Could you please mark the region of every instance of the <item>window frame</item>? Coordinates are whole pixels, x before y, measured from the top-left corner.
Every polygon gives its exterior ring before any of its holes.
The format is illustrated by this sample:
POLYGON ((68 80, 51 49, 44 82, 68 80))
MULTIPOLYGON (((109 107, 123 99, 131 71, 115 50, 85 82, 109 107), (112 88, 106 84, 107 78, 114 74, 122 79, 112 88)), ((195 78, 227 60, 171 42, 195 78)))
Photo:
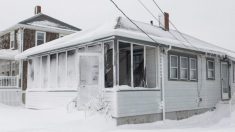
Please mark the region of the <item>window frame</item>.
POLYGON ((181 80, 190 80, 189 77, 189 67, 190 69, 189 64, 189 57, 183 56, 178 57, 180 58, 179 61, 180 62, 179 65, 179 77, 177 77, 181 80), (182 58, 186 58, 187 66, 187 68, 182 68, 181 65, 182 62, 181 61, 182 58), (181 78, 181 70, 187 70, 187 75, 186 73, 187 77, 188 78, 181 78))
POLYGON ((215 80, 215 59, 211 59, 207 58, 206 63, 206 76, 207 80, 215 80), (208 73, 209 70, 213 70, 214 72, 213 78, 209 78, 208 73), (209 64, 207 63, 212 62, 213 62, 213 69, 209 69, 209 64))
POLYGON ((179 78, 179 56, 177 55, 170 54, 169 57, 169 79, 172 80, 178 80, 179 78), (177 78, 172 78, 171 75, 171 68, 172 70, 171 63, 171 57, 173 56, 177 57, 177 67, 173 67, 173 68, 177 68, 177 78))
POLYGON ((193 81, 197 81, 198 79, 198 72, 197 59, 195 58, 191 58, 190 56, 189 61, 189 80, 193 81), (192 69, 194 71, 196 71, 196 79, 192 79, 191 77, 191 73, 192 69), (194 69, 191 68, 191 60, 195 60, 196 63, 195 64, 196 68, 194 69))
POLYGON ((46 32, 42 31, 36 31, 35 36, 35 46, 39 46, 38 43, 38 33, 42 33, 44 36, 44 41, 42 42, 45 42, 39 45, 41 45, 45 43, 46 43, 46 32))

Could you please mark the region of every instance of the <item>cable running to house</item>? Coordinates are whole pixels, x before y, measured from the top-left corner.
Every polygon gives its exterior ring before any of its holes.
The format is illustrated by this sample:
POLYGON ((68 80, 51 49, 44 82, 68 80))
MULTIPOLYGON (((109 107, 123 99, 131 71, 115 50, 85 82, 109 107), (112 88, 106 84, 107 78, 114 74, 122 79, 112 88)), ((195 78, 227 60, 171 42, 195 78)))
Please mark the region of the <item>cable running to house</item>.
POLYGON ((155 40, 142 29, 133 21, 123 12, 113 0, 110 0, 121 13, 133 24, 142 32, 149 38, 154 42, 158 44, 160 44, 155 40))
MULTIPOLYGON (((151 13, 152 18, 153 16, 155 20, 159 22, 159 24, 163 26, 159 19, 149 10, 141 0, 138 0, 138 1, 149 13, 150 15, 151 13)), ((176 40, 180 41, 173 33, 169 31, 169 35, 170 33, 176 40)), ((182 43, 185 47, 189 47, 183 43, 182 43)))
MULTIPOLYGON (((178 29, 173 23, 171 20, 169 20, 170 24, 174 27, 172 28, 176 28, 174 29, 179 33, 181 37, 193 47, 199 50, 197 47, 193 46, 191 42, 182 34, 184 33, 181 33, 178 29)), ((164 14, 163 10, 162 10, 158 4, 157 4, 155 0, 153 0, 154 3, 156 7, 160 10, 162 14, 164 14)))

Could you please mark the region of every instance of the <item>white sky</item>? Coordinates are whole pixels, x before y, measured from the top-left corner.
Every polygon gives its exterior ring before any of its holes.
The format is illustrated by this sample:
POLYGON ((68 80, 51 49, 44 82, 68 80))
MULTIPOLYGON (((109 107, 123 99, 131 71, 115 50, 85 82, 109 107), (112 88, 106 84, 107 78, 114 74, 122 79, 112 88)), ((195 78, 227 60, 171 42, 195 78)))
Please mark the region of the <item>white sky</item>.
MULTIPOLYGON (((180 31, 198 38, 211 43, 216 44, 222 47, 229 49, 235 50, 235 0, 156 0, 159 4, 163 10, 170 13, 170 18, 180 31)), ((121 15, 118 11, 112 4, 109 0, 0 0, 0 17, 1 15, 0 24, 0 31, 5 29, 15 24, 20 21, 30 17, 34 15, 34 5, 42 5, 42 12, 48 15, 83 29, 91 28, 103 23, 103 22, 121 15)), ((115 0, 118 4, 125 12, 130 18, 144 22, 148 22, 155 19, 138 3, 138 0, 115 0)), ((160 12, 153 4, 152 0, 142 0, 148 7, 152 11, 153 11, 157 17, 160 12)), ((158 23, 154 20, 155 24, 158 23)))

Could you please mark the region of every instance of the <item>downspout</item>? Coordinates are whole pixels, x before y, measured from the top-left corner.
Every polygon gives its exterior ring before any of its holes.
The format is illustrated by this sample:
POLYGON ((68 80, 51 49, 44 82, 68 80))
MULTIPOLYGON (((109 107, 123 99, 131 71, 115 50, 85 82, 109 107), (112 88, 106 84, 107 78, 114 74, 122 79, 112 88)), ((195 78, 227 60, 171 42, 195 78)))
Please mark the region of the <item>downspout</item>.
MULTIPOLYGON (((163 120, 164 122, 166 118, 166 114, 165 99, 165 83, 164 78, 165 80, 164 73, 165 75, 164 70, 164 57, 163 59, 164 55, 163 57, 164 51, 162 55, 162 53, 160 53, 161 69, 162 71, 161 82, 162 86, 161 84, 162 98, 162 108, 163 116, 163 120)), ((168 57, 168 50, 169 52, 172 48, 171 44, 165 52, 168 57)))

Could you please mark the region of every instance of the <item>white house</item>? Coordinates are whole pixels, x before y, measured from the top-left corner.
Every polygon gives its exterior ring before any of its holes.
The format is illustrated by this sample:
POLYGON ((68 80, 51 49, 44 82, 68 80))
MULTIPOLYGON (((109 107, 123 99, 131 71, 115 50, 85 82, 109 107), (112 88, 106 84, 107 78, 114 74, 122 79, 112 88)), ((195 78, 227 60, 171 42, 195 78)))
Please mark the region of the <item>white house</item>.
POLYGON ((78 105, 82 105, 101 94, 110 105, 112 117, 116 119, 118 124, 153 122, 153 121, 165 119, 181 119, 213 109, 218 101, 225 101, 230 99, 230 95, 234 92, 235 82, 234 74, 235 70, 234 58, 235 56, 234 52, 230 51, 206 42, 185 34, 182 36, 176 30, 169 30, 167 26, 162 28, 154 25, 133 21, 153 39, 151 39, 128 20, 120 17, 114 21, 109 22, 95 29, 87 31, 82 31, 47 43, 27 50, 16 57, 18 59, 28 60, 28 76, 30 79, 26 93, 26 107, 39 109, 46 108, 50 108, 68 104, 68 102, 78 96, 78 105))

